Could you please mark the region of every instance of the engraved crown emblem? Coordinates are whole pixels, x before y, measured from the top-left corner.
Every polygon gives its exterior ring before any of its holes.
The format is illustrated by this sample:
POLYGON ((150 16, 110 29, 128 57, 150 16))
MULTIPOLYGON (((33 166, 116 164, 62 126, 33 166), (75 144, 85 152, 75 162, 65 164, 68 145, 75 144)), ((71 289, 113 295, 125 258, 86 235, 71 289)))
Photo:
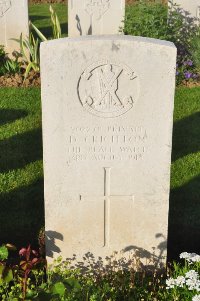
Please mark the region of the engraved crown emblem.
POLYGON ((0 17, 3 17, 6 12, 8 11, 11 6, 11 0, 0 0, 0 17))
POLYGON ((130 68, 125 65, 112 62, 102 61, 93 64, 86 69, 82 74, 79 80, 78 87, 78 93, 80 101, 83 107, 91 113, 100 117, 116 117, 121 115, 132 109, 137 99, 139 87, 138 86, 138 78, 136 74, 130 68))

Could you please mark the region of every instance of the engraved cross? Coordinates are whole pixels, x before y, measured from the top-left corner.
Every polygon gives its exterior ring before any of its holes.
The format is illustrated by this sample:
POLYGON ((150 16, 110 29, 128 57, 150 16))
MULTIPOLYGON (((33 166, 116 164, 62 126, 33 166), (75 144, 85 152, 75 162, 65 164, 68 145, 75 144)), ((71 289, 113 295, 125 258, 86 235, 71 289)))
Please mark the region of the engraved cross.
POLYGON ((98 200, 103 201, 104 205, 104 242, 103 247, 109 246, 110 238, 110 205, 111 201, 122 200, 120 201, 126 200, 130 201, 134 201, 134 196, 132 195, 111 195, 110 189, 111 171, 111 167, 105 167, 104 170, 104 195, 102 196, 84 196, 80 195, 80 200, 95 201, 95 200, 100 201, 98 200))

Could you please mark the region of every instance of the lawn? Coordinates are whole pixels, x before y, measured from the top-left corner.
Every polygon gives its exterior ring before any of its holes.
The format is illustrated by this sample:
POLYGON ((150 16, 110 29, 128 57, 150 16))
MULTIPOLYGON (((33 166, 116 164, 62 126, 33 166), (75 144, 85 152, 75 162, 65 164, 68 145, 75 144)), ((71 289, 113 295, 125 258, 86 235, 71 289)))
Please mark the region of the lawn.
MULTIPOLYGON (((37 234, 40 228, 44 224, 43 195, 42 147, 40 89, 36 88, 23 89, 19 88, 0 88, 0 143, 1 147, 0 176, 0 218, 1 222, 0 233, 1 242, 11 242, 21 246, 31 242, 36 242, 37 234)), ((174 127, 171 184, 170 209, 169 222, 169 251, 170 257, 176 257, 178 253, 185 250, 199 252, 200 246, 199 232, 200 226, 200 202, 199 202, 200 190, 200 88, 177 88, 175 102, 174 127)))
MULTIPOLYGON (((40 29, 44 35, 48 38, 52 36, 52 30, 51 25, 49 8, 50 4, 39 4, 37 5, 30 5, 29 8, 29 16, 32 23, 40 29)), ((52 6, 56 12, 59 17, 60 22, 63 36, 67 36, 68 32, 67 13, 68 15, 67 9, 67 5, 63 4, 53 4, 52 6)))
POLYGON ((0 244, 3 242, 12 242, 21 246, 30 242, 34 241, 40 228, 44 224, 43 199, 43 180, 42 157, 42 144, 41 121, 40 96, 40 90, 37 88, 28 89, 6 88, 0 88, 0 147, 1 151, 0 156, 0 217, 1 224, 0 231, 0 244))

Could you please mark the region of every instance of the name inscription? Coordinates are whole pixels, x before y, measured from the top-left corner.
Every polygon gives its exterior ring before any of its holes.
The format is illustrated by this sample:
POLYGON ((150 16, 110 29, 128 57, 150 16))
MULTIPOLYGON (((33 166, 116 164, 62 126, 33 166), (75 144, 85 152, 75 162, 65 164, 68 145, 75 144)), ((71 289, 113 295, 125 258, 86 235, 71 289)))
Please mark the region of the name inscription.
POLYGON ((88 161, 137 161, 142 159, 147 150, 147 141, 148 139, 147 130, 141 126, 126 127, 120 126, 109 126, 107 127, 70 127, 69 130, 71 134, 67 137, 67 161, 68 165, 72 164, 73 162, 88 161))

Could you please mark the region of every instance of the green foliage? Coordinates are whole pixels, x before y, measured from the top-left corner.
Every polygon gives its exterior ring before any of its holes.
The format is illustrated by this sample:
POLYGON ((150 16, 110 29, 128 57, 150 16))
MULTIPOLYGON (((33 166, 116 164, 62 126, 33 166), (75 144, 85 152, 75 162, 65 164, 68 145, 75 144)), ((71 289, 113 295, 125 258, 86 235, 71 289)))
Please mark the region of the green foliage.
POLYGON ((18 58, 17 56, 15 59, 8 58, 6 53, 4 49, 4 46, 0 46, 0 76, 2 75, 9 74, 13 74, 20 73, 21 71, 21 63, 19 63, 18 58))
MULTIPOLYGON (((29 270, 29 278, 26 279, 26 287, 24 292, 24 275, 21 275, 21 265, 15 265, 13 274, 10 268, 3 280, 0 277, 0 294, 2 300, 11 301, 17 300, 20 301, 100 301, 134 301, 138 300, 153 301, 192 301, 195 295, 197 296, 200 288, 199 271, 200 273, 200 256, 193 253, 184 253, 179 257, 183 258, 182 264, 174 262, 167 272, 162 273, 160 271, 144 269, 140 266, 140 262, 136 255, 128 260, 118 260, 113 257, 112 260, 104 264, 101 259, 96 260, 88 254, 83 258, 82 262, 71 261, 65 262, 60 258, 51 265, 45 273, 45 265, 41 265, 29 270), (69 267, 75 262, 76 269, 69 267)), ((31 248, 23 249, 19 253, 24 254, 25 257, 30 255, 31 248)), ((1 264, 0 266, 0 276, 1 274, 1 264)))
POLYGON ((4 49, 4 46, 2 45, 0 45, 0 64, 4 61, 6 57, 6 53, 4 49))
POLYGON ((4 245, 0 247, 0 261, 5 260, 8 258, 8 250, 6 246, 4 245))
MULTIPOLYGON (((36 72, 40 72, 40 54, 39 50, 40 42, 43 41, 47 41, 47 39, 42 33, 34 24, 30 22, 30 28, 36 33, 37 37, 35 38, 32 32, 30 34, 28 39, 25 39, 21 33, 20 40, 17 41, 20 43, 20 47, 24 62, 25 62, 26 66, 24 75, 26 80, 29 73, 32 69, 36 72)), ((53 35, 53 39, 57 39, 61 37, 61 29, 59 20, 57 15, 51 5, 50 7, 51 20, 53 35)))
POLYGON ((191 43, 191 52, 192 58, 196 67, 197 67, 198 73, 200 73, 200 29, 198 33, 198 34, 192 38, 191 43))
POLYGON ((11 59, 8 58, 5 62, 4 65, 5 73, 8 74, 13 74, 20 73, 21 71, 21 64, 16 58, 15 60, 11 59))
POLYGON ((157 3, 149 3, 147 0, 143 0, 133 5, 129 5, 126 9, 125 26, 124 30, 125 34, 154 38, 171 41, 177 46, 178 53, 177 64, 177 83, 180 84, 183 80, 186 81, 196 80, 199 70, 200 60, 199 56, 200 42, 199 30, 194 18, 189 18, 185 16, 177 5, 173 5, 171 10, 168 12, 167 6, 157 3), (192 64, 188 64, 187 62, 192 62, 192 64))
POLYGON ((57 15, 52 6, 50 6, 51 20, 52 25, 53 37, 54 39, 58 39, 61 38, 62 33, 61 30, 60 22, 57 15))
POLYGON ((6 245, 2 245, 0 248, 0 286, 6 284, 6 285, 10 283, 13 279, 13 273, 11 268, 7 267, 7 266, 5 262, 8 258, 8 247, 6 245))
POLYGON ((20 43, 20 47, 23 58, 26 65, 25 74, 25 80, 28 75, 31 69, 32 71, 32 68, 35 72, 39 72, 40 68, 39 53, 39 40, 34 38, 33 34, 31 32, 28 39, 24 39, 22 35, 23 34, 21 34, 19 42, 20 43))
POLYGON ((165 39, 167 30, 167 7, 161 4, 149 3, 146 1, 141 1, 134 5, 128 5, 126 8, 126 12, 124 28, 124 33, 130 35, 141 36, 160 39, 165 39))

